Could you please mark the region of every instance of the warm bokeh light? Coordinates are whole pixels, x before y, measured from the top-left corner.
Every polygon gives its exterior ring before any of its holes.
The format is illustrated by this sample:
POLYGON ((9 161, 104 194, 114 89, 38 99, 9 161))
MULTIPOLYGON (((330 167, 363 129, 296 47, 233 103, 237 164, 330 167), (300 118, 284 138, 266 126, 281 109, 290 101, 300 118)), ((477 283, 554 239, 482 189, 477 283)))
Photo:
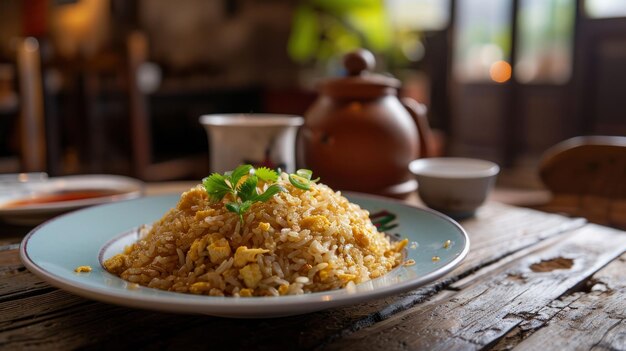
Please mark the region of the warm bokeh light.
POLYGON ((490 68, 489 72, 492 80, 499 83, 503 83, 507 81, 511 78, 512 70, 511 66, 507 61, 500 60, 493 63, 490 68))
POLYGON ((79 54, 87 55, 95 54, 102 45, 103 47, 110 34, 109 21, 109 16, 111 5, 110 0, 83 0, 68 3, 61 6, 53 6, 51 9, 51 34, 59 54, 68 57, 72 57, 79 54))

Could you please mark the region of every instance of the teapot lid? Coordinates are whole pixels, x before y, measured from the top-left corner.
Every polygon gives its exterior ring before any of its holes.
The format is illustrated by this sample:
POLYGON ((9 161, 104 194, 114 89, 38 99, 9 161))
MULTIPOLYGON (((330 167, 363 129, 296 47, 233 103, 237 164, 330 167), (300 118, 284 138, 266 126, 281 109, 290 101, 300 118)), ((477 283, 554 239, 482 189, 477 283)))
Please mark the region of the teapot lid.
POLYGON ((401 85, 400 81, 394 78, 370 72, 375 66, 375 57, 370 51, 363 49, 359 49, 346 54, 343 59, 343 64, 348 74, 348 77, 336 78, 330 78, 323 81, 320 86, 320 91, 324 94, 334 97, 345 98, 373 98, 385 95, 396 94, 398 89, 401 85))

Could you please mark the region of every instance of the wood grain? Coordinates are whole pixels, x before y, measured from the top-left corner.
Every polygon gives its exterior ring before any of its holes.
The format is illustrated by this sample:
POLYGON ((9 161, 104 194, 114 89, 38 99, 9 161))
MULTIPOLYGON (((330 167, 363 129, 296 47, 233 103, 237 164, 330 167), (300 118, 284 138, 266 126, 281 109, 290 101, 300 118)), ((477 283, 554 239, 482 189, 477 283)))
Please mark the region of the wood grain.
POLYGON ((19 248, 19 244, 8 244, 0 247, 0 275, 4 271, 12 269, 21 266, 21 261, 20 263, 19 257, 17 253, 19 248))
POLYGON ((356 332, 328 345, 329 350, 351 347, 357 349, 379 349, 394 350, 417 349, 440 350, 476 350, 493 344, 527 318, 536 315, 561 296, 576 288, 599 269, 626 251, 626 237, 622 232, 594 225, 589 225, 567 235, 558 244, 530 254, 508 264, 487 276, 483 276, 446 300, 421 304, 368 328, 356 332), (558 257, 563 257, 575 260, 572 268, 547 272, 534 272, 529 268, 532 264, 558 257))
POLYGON ((556 347, 560 345, 575 345, 577 349, 600 350, 626 350, 626 274, 626 253, 594 275, 588 284, 586 291, 573 293, 569 300, 543 327, 539 329, 517 347, 516 350, 535 350, 543 348, 547 345, 552 345, 556 347), (583 329, 586 333, 580 333, 583 329))
POLYGON ((586 223, 583 218, 573 219, 559 215, 546 213, 524 208, 519 208, 502 204, 494 203, 480 209, 475 218, 460 222, 469 235, 471 243, 471 251, 466 259, 456 272, 461 272, 472 267, 481 267, 491 262, 495 262, 507 256, 524 248, 529 247, 541 241, 567 231, 580 227, 586 223))

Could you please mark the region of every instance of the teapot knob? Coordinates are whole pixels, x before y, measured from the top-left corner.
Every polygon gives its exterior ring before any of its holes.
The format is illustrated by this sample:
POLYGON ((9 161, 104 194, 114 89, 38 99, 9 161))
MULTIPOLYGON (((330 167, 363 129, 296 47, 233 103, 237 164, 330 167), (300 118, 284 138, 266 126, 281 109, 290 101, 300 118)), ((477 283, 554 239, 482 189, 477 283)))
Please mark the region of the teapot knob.
POLYGON ((360 49, 347 53, 344 57, 343 62, 345 67, 347 71, 350 76, 356 76, 362 74, 363 71, 367 71, 372 70, 375 66, 375 58, 373 54, 369 51, 365 49, 360 49))

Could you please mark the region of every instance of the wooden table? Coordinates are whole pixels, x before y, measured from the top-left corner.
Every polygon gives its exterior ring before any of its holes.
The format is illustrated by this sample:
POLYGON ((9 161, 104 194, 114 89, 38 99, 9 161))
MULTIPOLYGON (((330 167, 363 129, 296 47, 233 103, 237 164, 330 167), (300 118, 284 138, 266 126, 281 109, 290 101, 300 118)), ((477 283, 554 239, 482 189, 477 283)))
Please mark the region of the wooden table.
POLYGON ((517 350, 562 349, 626 350, 626 232, 587 223, 583 220, 554 215, 491 201, 479 210, 477 217, 461 222, 471 237, 471 251, 461 266, 445 277, 425 287, 399 295, 358 305, 298 316, 273 319, 240 320, 194 315, 177 315, 126 308, 85 299, 52 287, 26 270, 18 258, 18 244, 28 228, 2 225, 0 237, 0 349, 92 349, 135 348, 144 350, 167 349, 214 349, 247 350, 260 349, 399 350, 414 349, 437 350, 513 349, 517 350))

